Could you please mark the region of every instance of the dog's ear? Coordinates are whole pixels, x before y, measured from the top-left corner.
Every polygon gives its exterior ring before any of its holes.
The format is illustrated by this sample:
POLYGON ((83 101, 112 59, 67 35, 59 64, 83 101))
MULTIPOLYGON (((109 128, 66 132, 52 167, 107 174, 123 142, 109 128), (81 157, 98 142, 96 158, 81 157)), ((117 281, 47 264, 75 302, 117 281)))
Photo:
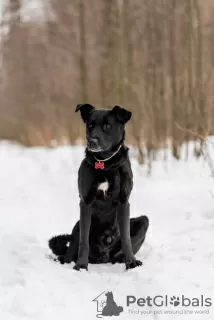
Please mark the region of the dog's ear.
POLYGON ((125 109, 120 107, 121 106, 115 106, 112 110, 112 111, 116 116, 119 121, 123 124, 127 123, 130 119, 132 114, 131 112, 125 109))
POLYGON ((78 104, 75 111, 76 112, 80 111, 82 119, 83 119, 84 123, 86 122, 88 118, 90 113, 91 113, 93 109, 95 109, 92 105, 88 104, 78 104))

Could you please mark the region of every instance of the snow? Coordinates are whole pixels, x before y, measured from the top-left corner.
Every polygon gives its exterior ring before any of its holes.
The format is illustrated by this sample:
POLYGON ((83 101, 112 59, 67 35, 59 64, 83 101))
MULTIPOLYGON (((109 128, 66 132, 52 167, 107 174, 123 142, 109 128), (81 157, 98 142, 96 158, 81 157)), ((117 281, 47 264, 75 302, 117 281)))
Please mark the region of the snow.
MULTIPOLYGON (((112 291, 118 305, 123 306, 124 310, 118 319, 183 319, 187 320, 196 319, 205 320, 213 319, 214 313, 213 306, 209 308, 209 314, 154 314, 148 315, 130 314, 126 302, 126 295, 133 295, 139 298, 149 296, 162 295, 196 297, 203 295, 214 300, 214 184, 207 164, 201 159, 192 158, 188 162, 169 159, 167 163, 160 161, 154 162, 152 176, 148 177, 146 166, 139 166, 136 160, 132 157, 132 165, 134 176, 134 188, 131 198, 131 216, 146 214, 151 220, 146 242, 136 257, 144 261, 143 267, 126 272, 123 265, 89 265, 89 272, 78 272, 72 269, 74 264, 60 265, 46 258, 50 252, 46 243, 52 235, 70 232, 79 215, 77 184, 77 171, 84 152, 83 146, 69 147, 59 147, 55 149, 37 148, 28 149, 16 144, 1 141, 0 149, 0 320, 32 319, 45 320, 66 319, 89 320, 96 319, 96 302, 91 301, 104 291, 112 291)), ((140 310, 148 310, 135 304, 131 309, 140 310)), ((171 306, 163 309, 172 310, 171 306)), ((152 312, 156 309, 151 307, 152 312)))

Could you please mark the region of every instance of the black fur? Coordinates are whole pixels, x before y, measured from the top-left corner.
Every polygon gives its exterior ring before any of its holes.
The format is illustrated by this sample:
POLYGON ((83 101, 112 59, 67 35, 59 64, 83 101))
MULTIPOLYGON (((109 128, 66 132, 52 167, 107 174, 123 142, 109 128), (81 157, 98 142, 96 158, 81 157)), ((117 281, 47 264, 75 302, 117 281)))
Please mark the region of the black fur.
MULTIPOLYGON (((110 262, 114 264, 115 263, 124 263, 124 255, 121 248, 121 242, 119 238, 118 230, 117 226, 111 225, 111 221, 100 228, 100 223, 93 216, 91 226, 89 241, 90 250, 89 251, 89 263, 93 264, 106 263, 110 262), (112 242, 108 244, 107 240, 110 236, 112 242)), ((71 261, 77 262, 79 239, 79 220, 74 227, 71 235, 62 235, 56 236, 49 240, 49 246, 53 253, 58 256, 58 259, 63 263, 63 257, 67 252, 69 246, 72 246, 72 257, 71 261)), ((145 216, 140 216, 139 218, 130 218, 130 232, 132 245, 133 249, 133 253, 136 254, 139 250, 144 241, 145 237, 149 224, 148 218, 145 216)))
POLYGON ((130 120, 131 116, 131 112, 116 105, 112 110, 97 109, 88 104, 77 106, 76 111, 80 111, 83 120, 86 125, 86 129, 87 147, 85 153, 85 157, 80 166, 78 174, 78 184, 80 200, 80 219, 75 225, 71 235, 63 235, 52 238, 49 242, 49 246, 54 253, 58 256, 58 260, 62 263, 69 263, 74 260, 75 264, 74 269, 78 270, 88 268, 88 263, 110 263, 123 262, 126 264, 126 269, 135 268, 143 263, 135 258, 135 254, 140 248, 144 240, 149 224, 148 217, 142 216, 134 219, 130 219, 129 208, 129 198, 133 185, 131 165, 128 154, 128 149, 124 144, 125 131, 124 129, 126 122, 130 120), (100 160, 108 158, 112 156, 112 158, 106 161, 103 169, 95 169, 96 158, 100 160), (100 184, 107 181, 109 186, 106 195, 102 190, 98 190, 100 184))
POLYGON ((56 236, 54 237, 49 240, 49 246, 55 255, 65 255, 67 251, 68 246, 69 246, 71 241, 73 237, 74 236, 70 235, 66 234, 68 235, 62 235, 56 236))

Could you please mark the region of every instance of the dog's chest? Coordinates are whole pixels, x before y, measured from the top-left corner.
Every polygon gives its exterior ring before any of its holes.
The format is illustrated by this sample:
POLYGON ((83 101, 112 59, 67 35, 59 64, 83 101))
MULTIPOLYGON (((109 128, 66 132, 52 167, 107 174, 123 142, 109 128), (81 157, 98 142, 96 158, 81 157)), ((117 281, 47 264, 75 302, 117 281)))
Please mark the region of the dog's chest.
POLYGON ((109 183, 107 179, 106 181, 99 184, 98 186, 98 190, 104 191, 103 192, 103 193, 105 196, 109 188, 109 183))

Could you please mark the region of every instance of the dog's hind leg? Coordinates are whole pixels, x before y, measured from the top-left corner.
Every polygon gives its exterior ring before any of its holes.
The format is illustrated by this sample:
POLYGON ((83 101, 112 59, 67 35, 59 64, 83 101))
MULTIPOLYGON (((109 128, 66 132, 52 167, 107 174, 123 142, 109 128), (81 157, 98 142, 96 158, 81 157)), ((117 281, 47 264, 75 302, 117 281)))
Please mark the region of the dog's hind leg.
POLYGON ((147 216, 141 216, 139 217, 130 219, 130 231, 132 246, 134 255, 135 254, 138 252, 142 245, 145 239, 147 230, 149 226, 149 220, 147 216))
MULTIPOLYGON (((139 217, 130 219, 130 233, 133 252, 135 254, 138 252, 142 245, 145 239, 146 234, 149 224, 149 219, 145 216, 141 216, 139 217)), ((114 254, 111 260, 111 263, 124 263, 125 259, 122 250, 121 246, 121 242, 117 244, 117 249, 118 249, 114 254)))
POLYGON ((123 252, 122 254, 122 250, 119 250, 121 251, 114 255, 115 256, 111 259, 111 263, 113 264, 118 263, 123 263, 125 262, 125 258, 123 252))

